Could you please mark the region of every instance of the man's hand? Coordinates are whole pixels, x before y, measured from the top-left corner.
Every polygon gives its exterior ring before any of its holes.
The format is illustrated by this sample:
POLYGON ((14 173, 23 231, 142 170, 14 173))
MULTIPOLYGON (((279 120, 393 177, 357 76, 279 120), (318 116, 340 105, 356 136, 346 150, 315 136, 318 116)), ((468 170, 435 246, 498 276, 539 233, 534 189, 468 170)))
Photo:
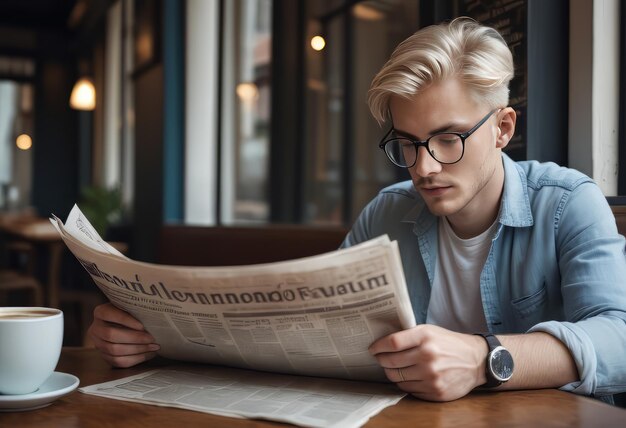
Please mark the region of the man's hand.
POLYGON ((399 388, 419 398, 432 401, 451 401, 464 396, 476 387, 485 383, 485 364, 488 348, 485 340, 479 336, 453 332, 437 326, 424 324, 410 329, 394 333, 379 339, 370 346, 369 350, 383 368, 389 380, 397 384, 399 388))
POLYGON ((117 308, 111 304, 107 303, 96 307, 94 311, 94 320, 88 331, 89 336, 106 361, 114 367, 130 367, 153 358, 160 347, 149 333, 145 331, 142 324, 128 313, 117 308))

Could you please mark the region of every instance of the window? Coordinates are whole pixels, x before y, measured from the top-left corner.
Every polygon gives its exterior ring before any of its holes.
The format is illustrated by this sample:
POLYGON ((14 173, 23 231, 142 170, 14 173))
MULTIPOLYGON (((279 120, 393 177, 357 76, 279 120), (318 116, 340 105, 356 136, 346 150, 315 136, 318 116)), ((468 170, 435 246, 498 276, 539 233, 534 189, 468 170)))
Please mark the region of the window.
POLYGON ((221 175, 220 179, 221 209, 221 223, 232 223, 267 221, 269 215, 268 194, 268 169, 269 161, 271 92, 270 87, 271 46, 272 36, 271 20, 272 0, 239 0, 224 2, 224 31, 221 79, 222 96, 221 113, 221 175))
POLYGON ((270 94, 270 76, 272 29, 272 0, 203 1, 191 0, 187 2, 186 109, 185 222, 196 224, 224 224, 267 221, 269 213, 268 195, 269 133, 271 99, 270 94))
POLYGON ((30 206, 32 185, 32 154, 37 141, 34 141, 33 128, 33 86, 29 83, 24 83, 8 80, 0 80, 0 210, 22 210, 30 206))
POLYGON ((379 151, 376 142, 383 132, 370 114, 367 105, 367 92, 372 79, 398 43, 418 28, 419 5, 413 2, 365 1, 330 9, 313 10, 309 21, 307 41, 318 35, 324 37, 326 44, 324 49, 317 51, 307 44, 306 63, 306 105, 304 142, 306 146, 305 165, 305 205, 303 223, 350 224, 365 205, 381 188, 399 179, 405 172, 394 169, 379 151))

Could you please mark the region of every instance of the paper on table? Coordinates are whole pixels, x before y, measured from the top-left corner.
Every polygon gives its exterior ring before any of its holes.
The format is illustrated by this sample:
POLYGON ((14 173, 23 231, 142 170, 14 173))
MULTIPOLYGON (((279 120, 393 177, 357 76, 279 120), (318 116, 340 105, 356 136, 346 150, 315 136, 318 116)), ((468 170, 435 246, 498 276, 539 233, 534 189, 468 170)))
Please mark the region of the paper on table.
POLYGON ((395 404, 406 395, 391 384, 373 383, 267 373, 255 371, 209 366, 187 366, 153 370, 142 374, 78 389, 83 393, 127 401, 186 409, 230 417, 265 419, 290 423, 306 427, 343 428, 354 428, 362 426, 372 417, 387 407, 395 404))

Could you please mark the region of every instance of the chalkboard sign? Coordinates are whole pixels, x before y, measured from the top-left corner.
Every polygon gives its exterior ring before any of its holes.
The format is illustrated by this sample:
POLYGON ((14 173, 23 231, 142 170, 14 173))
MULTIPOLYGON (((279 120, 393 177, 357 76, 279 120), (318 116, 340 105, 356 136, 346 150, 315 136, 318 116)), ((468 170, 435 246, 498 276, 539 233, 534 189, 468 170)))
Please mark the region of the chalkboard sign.
POLYGON ((515 135, 505 150, 514 160, 524 160, 527 156, 526 142, 527 126, 526 118, 527 108, 527 14, 528 0, 461 0, 458 9, 461 15, 472 17, 480 23, 494 28, 499 31, 507 43, 512 53, 515 66, 515 75, 510 84, 510 98, 509 105, 517 111, 517 122, 515 135))

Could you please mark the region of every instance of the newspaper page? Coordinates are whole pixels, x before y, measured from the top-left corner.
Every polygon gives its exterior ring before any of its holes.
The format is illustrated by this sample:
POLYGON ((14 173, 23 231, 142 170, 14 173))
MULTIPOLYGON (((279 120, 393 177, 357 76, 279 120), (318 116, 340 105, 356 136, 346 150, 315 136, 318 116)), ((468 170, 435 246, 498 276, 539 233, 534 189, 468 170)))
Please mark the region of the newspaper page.
POLYGON ((387 381, 382 369, 368 351, 368 346, 380 337, 415 325, 396 242, 390 242, 386 235, 356 246, 316 256, 282 262, 234 267, 187 267, 159 265, 134 261, 121 255, 101 239, 76 205, 64 225, 59 219, 52 219, 68 247, 112 303, 136 317, 154 337, 161 348, 158 353, 166 358, 282 373, 372 381, 387 381))
POLYGON ((295 424, 308 427, 336 427, 349 428, 362 426, 372 417, 388 406, 395 404, 405 395, 391 384, 371 383, 276 374, 212 366, 194 367, 186 366, 154 370, 138 375, 96 385, 80 388, 81 392, 110 398, 161 406, 175 407, 231 417, 265 419, 295 424))

